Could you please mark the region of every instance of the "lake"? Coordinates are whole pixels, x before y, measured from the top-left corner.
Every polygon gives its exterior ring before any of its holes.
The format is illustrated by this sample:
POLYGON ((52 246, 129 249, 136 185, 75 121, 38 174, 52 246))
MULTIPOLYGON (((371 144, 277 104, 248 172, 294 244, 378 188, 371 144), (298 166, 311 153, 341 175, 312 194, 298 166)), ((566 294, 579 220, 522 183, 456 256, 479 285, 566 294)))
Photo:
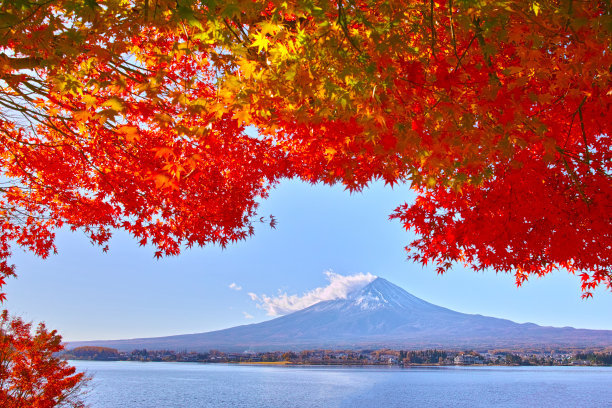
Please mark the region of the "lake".
POLYGON ((344 407, 349 408, 374 407, 539 407, 612 407, 612 367, 429 367, 407 368, 390 367, 260 366, 224 364, 70 361, 80 371, 85 371, 94 377, 87 401, 95 408, 234 407, 254 407, 287 408, 295 407, 320 408, 344 407))

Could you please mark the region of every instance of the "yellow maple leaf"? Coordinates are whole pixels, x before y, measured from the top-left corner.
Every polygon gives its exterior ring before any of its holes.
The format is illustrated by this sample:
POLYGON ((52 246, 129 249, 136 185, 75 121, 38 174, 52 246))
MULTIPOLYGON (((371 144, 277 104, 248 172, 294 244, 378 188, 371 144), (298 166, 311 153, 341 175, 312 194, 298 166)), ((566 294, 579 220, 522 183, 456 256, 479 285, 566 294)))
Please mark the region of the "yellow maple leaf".
POLYGON ((128 142, 131 142, 135 140, 139 140, 140 136, 139 135, 139 131, 138 127, 132 126, 122 126, 117 129, 117 133, 123 134, 128 142))
POLYGON ((81 100, 85 103, 87 108, 97 105, 97 98, 94 96, 85 94, 85 95, 82 96, 81 100))
POLYGON ((260 29, 260 33, 264 36, 268 34, 274 35, 275 33, 279 31, 280 27, 278 24, 271 23, 270 21, 264 21, 263 23, 259 24, 260 29))
POLYGON ((242 75, 246 78, 250 78, 257 67, 257 65, 255 62, 244 59, 237 62, 240 67, 242 75))
POLYGON ((234 113, 233 117, 232 118, 237 120, 239 126, 245 123, 248 124, 250 123, 251 117, 250 113, 248 109, 243 109, 234 113))
POLYGON ((328 161, 331 161, 335 155, 337 151, 336 150, 336 149, 329 147, 331 148, 326 148, 325 153, 325 155, 328 161))
POLYGON ((92 116, 90 112, 83 110, 81 111, 77 111, 73 112, 73 116, 77 121, 84 122, 90 119, 92 116))
POLYGON ((124 104, 122 100, 116 97, 111 97, 101 105, 104 106, 108 107, 113 110, 119 112, 123 110, 124 108, 124 104))
POLYGON ((267 51, 270 41, 266 36, 266 35, 261 32, 260 32, 254 35, 255 41, 254 40, 251 46, 252 47, 258 47, 258 52, 261 52, 262 50, 267 51))

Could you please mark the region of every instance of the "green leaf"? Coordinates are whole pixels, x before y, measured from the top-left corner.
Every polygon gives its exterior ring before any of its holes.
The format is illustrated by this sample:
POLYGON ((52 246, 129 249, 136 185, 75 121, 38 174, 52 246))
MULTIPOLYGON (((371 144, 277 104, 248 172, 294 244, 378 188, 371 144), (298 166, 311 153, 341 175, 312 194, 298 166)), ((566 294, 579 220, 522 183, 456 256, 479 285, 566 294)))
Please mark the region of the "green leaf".
POLYGON ((178 9, 178 14, 180 18, 186 21, 189 25, 200 29, 203 30, 203 26, 201 22, 196 17, 193 11, 190 7, 180 6, 178 9))
POLYGON ((240 7, 235 3, 230 3, 226 4, 221 13, 222 17, 232 18, 235 16, 239 15, 241 11, 240 7))
POLYGON ((124 104, 122 100, 116 97, 111 97, 101 105, 104 106, 108 107, 114 111, 119 112, 123 110, 124 108, 124 104))
POLYGON ((15 24, 19 23, 19 18, 12 14, 0 12, 0 24, 1 26, 10 27, 14 25, 15 24))

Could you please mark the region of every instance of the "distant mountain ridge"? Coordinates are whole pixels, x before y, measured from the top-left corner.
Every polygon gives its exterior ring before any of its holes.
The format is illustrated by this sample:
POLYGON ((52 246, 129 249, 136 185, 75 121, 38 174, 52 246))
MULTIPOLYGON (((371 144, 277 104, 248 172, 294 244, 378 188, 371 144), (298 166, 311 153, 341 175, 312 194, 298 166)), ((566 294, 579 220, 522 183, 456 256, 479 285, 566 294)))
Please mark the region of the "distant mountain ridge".
POLYGON ((125 351, 144 348, 152 350, 158 349, 201 351, 215 349, 223 351, 236 351, 299 350, 320 348, 349 349, 381 348, 385 347, 408 349, 439 348, 453 349, 464 348, 482 349, 487 348, 552 347, 583 347, 612 346, 612 330, 589 330, 585 329, 544 327, 531 323, 520 324, 504 319, 461 313, 426 302, 382 278, 377 278, 362 289, 349 294, 346 299, 338 299, 320 302, 302 310, 261 323, 239 326, 221 330, 202 333, 138 339, 74 342, 67 343, 67 348, 92 345, 110 347, 125 351))

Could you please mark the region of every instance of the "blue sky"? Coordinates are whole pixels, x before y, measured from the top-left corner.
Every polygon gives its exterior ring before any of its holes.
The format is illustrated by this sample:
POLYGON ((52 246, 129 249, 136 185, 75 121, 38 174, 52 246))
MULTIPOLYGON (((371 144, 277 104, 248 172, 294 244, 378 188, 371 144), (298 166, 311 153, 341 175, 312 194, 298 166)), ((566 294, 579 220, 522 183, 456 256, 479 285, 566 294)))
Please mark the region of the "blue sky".
POLYGON ((362 193, 349 194, 340 186, 313 186, 297 181, 284 181, 260 206, 261 215, 273 214, 278 220, 277 230, 259 224, 254 237, 224 249, 210 247, 187 250, 177 257, 154 260, 152 248, 140 247, 126 234, 117 232, 111 242, 108 254, 90 245, 81 233, 58 232, 58 254, 44 261, 16 249, 12 261, 17 264, 18 279, 11 279, 5 287, 8 299, 5 305, 11 312, 32 321, 44 321, 63 335, 65 340, 111 339, 156 336, 201 332, 263 321, 272 318, 249 294, 276 296, 280 294, 300 295, 329 284, 329 271, 340 275, 371 274, 385 278, 424 300, 465 313, 474 313, 545 325, 606 329, 612 329, 612 295, 603 289, 596 291, 594 299, 581 300, 579 278, 562 271, 526 283, 523 287, 517 288, 512 275, 497 275, 493 272, 477 273, 459 266, 441 277, 431 269, 408 262, 403 248, 412 238, 397 221, 389 221, 388 216, 398 204, 412 200, 413 195, 407 187, 391 189, 378 182, 362 193))

